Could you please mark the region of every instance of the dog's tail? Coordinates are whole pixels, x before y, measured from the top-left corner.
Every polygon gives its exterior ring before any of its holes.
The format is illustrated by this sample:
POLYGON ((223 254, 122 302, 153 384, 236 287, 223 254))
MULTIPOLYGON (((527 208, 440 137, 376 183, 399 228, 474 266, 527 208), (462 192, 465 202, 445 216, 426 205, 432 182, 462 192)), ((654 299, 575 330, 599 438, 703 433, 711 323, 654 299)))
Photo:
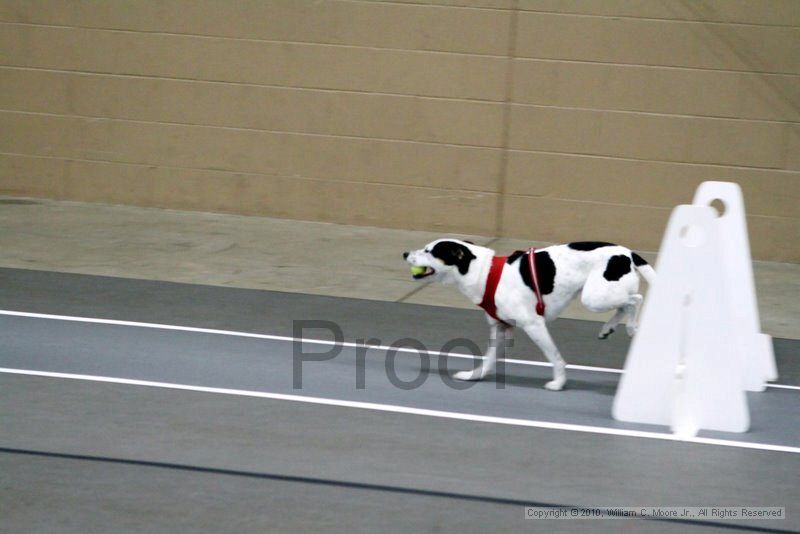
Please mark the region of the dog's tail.
POLYGON ((639 272, 649 285, 652 285, 656 278, 656 273, 654 269, 649 265, 647 261, 640 256, 634 252, 632 252, 632 257, 636 270, 639 272))

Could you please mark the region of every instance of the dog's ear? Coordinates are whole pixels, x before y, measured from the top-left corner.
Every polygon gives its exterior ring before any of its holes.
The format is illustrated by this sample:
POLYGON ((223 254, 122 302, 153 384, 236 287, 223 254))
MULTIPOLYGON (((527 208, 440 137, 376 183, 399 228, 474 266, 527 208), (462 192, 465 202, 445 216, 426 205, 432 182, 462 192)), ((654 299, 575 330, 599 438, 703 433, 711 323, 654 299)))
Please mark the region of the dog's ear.
POLYGON ((435 245, 431 251, 432 255, 440 260, 447 265, 454 265, 458 267, 459 273, 463 275, 468 272, 470 264, 476 257, 467 247, 460 243, 449 241, 441 241, 435 245))

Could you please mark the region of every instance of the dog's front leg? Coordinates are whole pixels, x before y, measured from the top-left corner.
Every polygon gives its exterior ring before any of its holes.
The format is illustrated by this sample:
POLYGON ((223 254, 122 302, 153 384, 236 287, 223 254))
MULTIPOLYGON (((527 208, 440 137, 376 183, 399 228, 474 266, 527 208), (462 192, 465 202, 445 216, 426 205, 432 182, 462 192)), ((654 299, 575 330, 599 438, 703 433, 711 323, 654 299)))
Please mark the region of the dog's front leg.
POLYGON ((543 319, 537 322, 524 327, 525 332, 544 354, 553 366, 553 380, 546 383, 545 388, 549 390, 556 391, 560 390, 564 387, 566 380, 566 372, 565 374, 566 363, 561 356, 559 351, 548 331, 543 319))
POLYGON ((495 370, 498 352, 503 351, 505 347, 507 336, 511 335, 511 328, 499 322, 494 324, 490 325, 490 337, 488 347, 486 353, 483 358, 481 365, 472 370, 466 371, 461 371, 454 374, 454 378, 459 380, 470 381, 482 380, 487 375, 495 370))

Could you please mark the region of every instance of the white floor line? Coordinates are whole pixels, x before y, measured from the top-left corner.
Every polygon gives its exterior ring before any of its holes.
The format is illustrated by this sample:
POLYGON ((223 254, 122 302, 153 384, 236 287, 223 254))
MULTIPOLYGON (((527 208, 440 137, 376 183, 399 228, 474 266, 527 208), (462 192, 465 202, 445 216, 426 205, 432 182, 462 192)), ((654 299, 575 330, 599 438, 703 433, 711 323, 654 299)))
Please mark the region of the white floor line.
POLYGON ((100 376, 6 368, 0 368, 0 373, 41 377, 66 379, 149 387, 246 397, 286 401, 396 413, 486 423, 605 435, 651 439, 769 451, 800 454, 800 447, 795 447, 700 437, 680 438, 672 434, 600 427, 481 415, 416 408, 394 405, 363 402, 256 391, 230 389, 100 376))
MULTIPOLYGON (((364 345, 356 343, 293 337, 193 327, 106 319, 46 314, 5 310, 0 310, 0 315, 64 321, 134 327, 189 332, 291 342, 298 342, 330 346, 338 346, 352 348, 363 347, 364 345)), ((567 369, 616 374, 623 373, 620 369, 568 364, 567 369)), ((477 360, 483 356, 453 352, 448 353, 432 350, 427 350, 428 355, 477 360)), ((387 351, 394 350, 398 352, 418 354, 418 350, 411 348, 367 344, 368 349, 387 351)), ((507 363, 521 365, 551 367, 551 363, 516 359, 503 359, 507 363)), ((800 386, 773 384, 767 384, 767 387, 791 390, 800 390, 800 386)))
POLYGON ((766 384, 767 386, 768 387, 780 389, 796 390, 800 390, 800 386, 785 385, 779 384, 766 384))

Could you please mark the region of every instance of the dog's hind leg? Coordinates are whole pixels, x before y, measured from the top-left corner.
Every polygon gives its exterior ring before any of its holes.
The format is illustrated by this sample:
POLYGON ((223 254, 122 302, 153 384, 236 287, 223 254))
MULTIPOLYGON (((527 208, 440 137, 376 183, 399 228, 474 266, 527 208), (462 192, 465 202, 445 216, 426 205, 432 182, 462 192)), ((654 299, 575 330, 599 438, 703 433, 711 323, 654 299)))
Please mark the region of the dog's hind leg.
POLYGON ((627 307, 620 307, 612 317, 605 323, 601 329, 600 333, 598 334, 598 338, 603 340, 607 339, 610 334, 614 332, 616 327, 625 317, 628 313, 627 307))
POLYGON ((481 380, 490 373, 495 370, 498 353, 504 350, 506 345, 505 340, 512 335, 511 328, 501 323, 495 323, 490 326, 490 337, 487 350, 480 365, 472 370, 458 372, 453 375, 457 380, 472 381, 481 380))
POLYGON ((629 336, 634 336, 638 329, 639 316, 644 297, 640 294, 632 294, 629 301, 624 308, 627 318, 626 329, 629 336))
POLYGON ((553 380, 546 383, 544 388, 554 391, 560 390, 564 387, 566 380, 565 367, 566 369, 566 363, 561 356, 559 351, 542 320, 542 321, 524 327, 525 332, 544 354, 553 366, 553 380))

